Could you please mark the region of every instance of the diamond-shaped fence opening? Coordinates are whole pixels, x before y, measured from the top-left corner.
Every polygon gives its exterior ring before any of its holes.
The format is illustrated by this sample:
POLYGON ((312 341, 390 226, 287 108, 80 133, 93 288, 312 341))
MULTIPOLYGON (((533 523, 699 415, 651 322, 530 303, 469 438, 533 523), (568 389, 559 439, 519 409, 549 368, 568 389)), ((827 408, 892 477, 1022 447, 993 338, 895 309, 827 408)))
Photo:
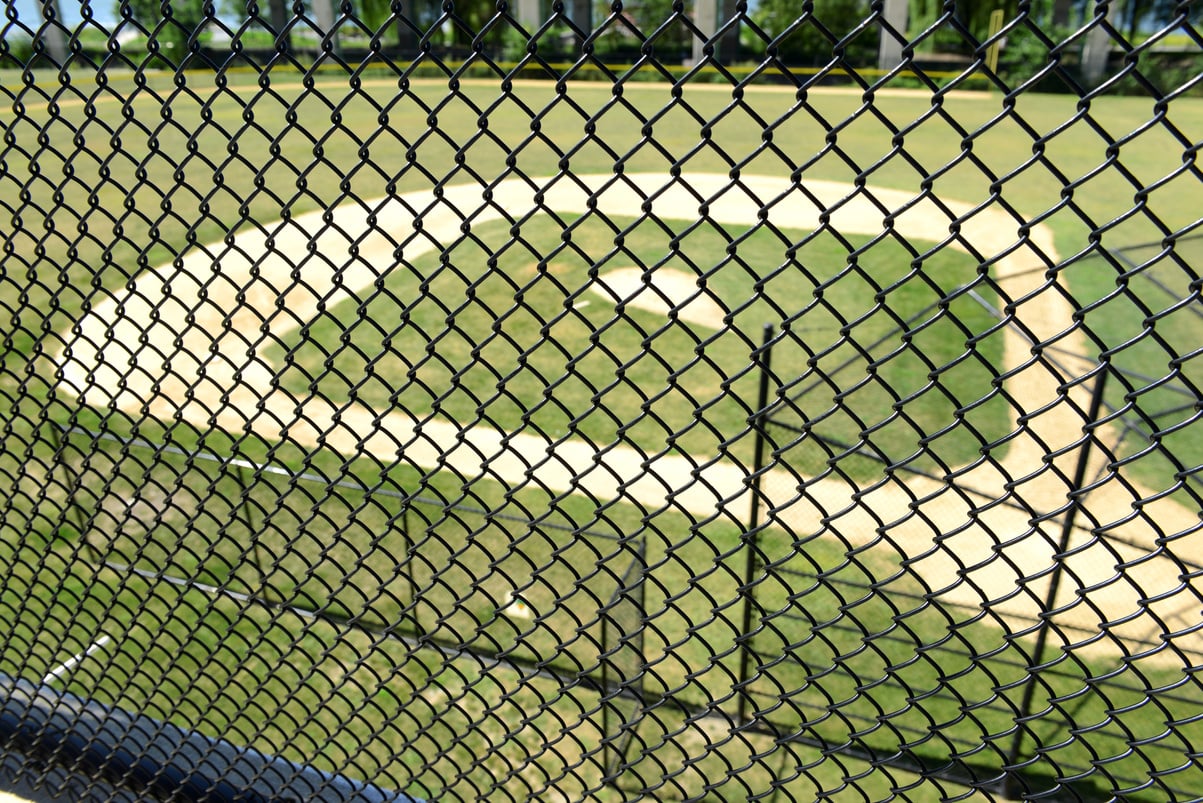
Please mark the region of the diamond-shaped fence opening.
POLYGON ((1202 39, 1195 5, 1162 3, 583 2, 119 3, 112 7, 10 2, 0 23, 0 311, 3 317, 0 556, 1 777, 75 799, 521 800, 1188 799, 1198 789, 1200 453, 1202 39))

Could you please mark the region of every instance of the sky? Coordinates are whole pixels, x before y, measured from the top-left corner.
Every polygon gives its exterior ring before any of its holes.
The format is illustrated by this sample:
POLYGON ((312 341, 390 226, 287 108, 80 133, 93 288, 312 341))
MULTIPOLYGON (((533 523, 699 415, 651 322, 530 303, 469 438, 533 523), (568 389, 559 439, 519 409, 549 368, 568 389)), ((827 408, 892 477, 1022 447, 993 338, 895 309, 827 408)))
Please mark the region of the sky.
MULTIPOLYGON (((6 14, 10 7, 15 7, 19 20, 32 29, 41 22, 40 5, 36 0, 0 0, 3 4, 6 14)), ((60 0, 61 10, 68 26, 77 25, 81 18, 81 0, 60 0)), ((113 3, 108 0, 90 3, 94 19, 102 24, 112 20, 115 16, 112 12, 113 3)))

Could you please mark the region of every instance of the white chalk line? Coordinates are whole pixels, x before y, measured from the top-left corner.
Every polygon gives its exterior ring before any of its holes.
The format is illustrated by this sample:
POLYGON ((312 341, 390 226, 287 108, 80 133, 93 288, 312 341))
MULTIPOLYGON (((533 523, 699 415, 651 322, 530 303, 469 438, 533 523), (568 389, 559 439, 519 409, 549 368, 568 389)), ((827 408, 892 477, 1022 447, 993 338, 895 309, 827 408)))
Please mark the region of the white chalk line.
POLYGON ((42 679, 41 684, 46 685, 52 685, 62 678, 62 676, 70 672, 86 659, 109 644, 112 639, 107 635, 103 635, 88 646, 84 651, 77 654, 50 670, 42 679))

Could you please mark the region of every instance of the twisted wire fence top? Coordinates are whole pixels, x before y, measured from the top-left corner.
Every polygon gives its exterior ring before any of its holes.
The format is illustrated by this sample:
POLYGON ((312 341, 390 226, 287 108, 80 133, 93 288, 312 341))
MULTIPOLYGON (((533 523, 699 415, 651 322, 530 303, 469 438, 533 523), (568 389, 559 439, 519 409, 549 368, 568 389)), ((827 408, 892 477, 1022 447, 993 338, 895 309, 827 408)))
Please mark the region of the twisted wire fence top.
POLYGON ((235 3, 6 1, 0 24, 0 333, 0 475, 10 490, 0 508, 0 742, 2 775, 75 799, 580 800, 1195 799, 1199 786, 1201 443, 1203 41, 1196 4, 1165 2, 612 2, 235 3))

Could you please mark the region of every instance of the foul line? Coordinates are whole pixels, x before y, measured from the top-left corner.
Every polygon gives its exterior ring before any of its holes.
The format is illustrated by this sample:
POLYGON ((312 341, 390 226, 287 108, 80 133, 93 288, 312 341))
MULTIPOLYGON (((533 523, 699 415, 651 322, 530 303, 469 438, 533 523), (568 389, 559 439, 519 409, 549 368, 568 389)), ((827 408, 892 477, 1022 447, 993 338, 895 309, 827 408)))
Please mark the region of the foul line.
POLYGON ((111 642, 111 638, 107 635, 103 635, 86 649, 60 664, 43 677, 41 683, 45 685, 51 685, 60 679, 65 674, 71 671, 85 659, 101 649, 111 642))

